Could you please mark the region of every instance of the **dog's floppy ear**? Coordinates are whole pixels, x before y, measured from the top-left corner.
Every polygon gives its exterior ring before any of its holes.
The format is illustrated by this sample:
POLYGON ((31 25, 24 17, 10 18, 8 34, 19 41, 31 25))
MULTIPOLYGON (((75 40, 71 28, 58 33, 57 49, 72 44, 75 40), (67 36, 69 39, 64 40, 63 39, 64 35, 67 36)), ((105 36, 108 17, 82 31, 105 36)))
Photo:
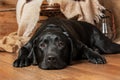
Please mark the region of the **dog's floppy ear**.
MULTIPOLYGON (((72 37, 74 36, 67 33, 68 32, 63 32, 63 34, 65 34, 68 38, 70 42, 70 51, 71 49, 69 57, 70 55, 69 60, 68 64, 72 64, 73 59, 77 56, 77 38, 76 37, 72 37)), ((65 30, 65 29, 64 28, 64 30, 65 30)))
POLYGON ((32 59, 32 63, 33 65, 37 65, 37 62, 35 52, 34 48, 32 48, 30 54, 29 53, 28 58, 32 59))
POLYGON ((36 51, 37 51, 36 48, 37 43, 38 45, 37 40, 39 39, 38 36, 42 34, 40 33, 47 27, 47 23, 45 22, 40 26, 41 27, 37 29, 35 33, 32 37, 32 38, 27 42, 31 44, 30 53, 29 52, 29 57, 32 58, 33 64, 37 64, 36 51))
POLYGON ((70 37, 69 39, 71 48, 69 49, 71 49, 70 54, 69 56, 71 57, 69 57, 70 59, 68 64, 72 64, 73 59, 76 55, 76 50, 75 45, 72 39, 70 37))
POLYGON ((77 50, 79 45, 79 48, 83 46, 82 41, 81 43, 80 38, 76 31, 75 32, 74 26, 78 26, 79 25, 75 25, 71 23, 67 20, 62 20, 58 19, 59 23, 58 23, 60 26, 64 31, 65 32, 67 33, 67 35, 65 34, 67 36, 68 36, 69 39, 71 44, 71 48, 70 59, 70 64, 73 60, 73 58, 77 56, 77 50))
POLYGON ((28 57, 32 59, 32 63, 33 65, 37 65, 38 64, 36 56, 36 49, 35 51, 36 47, 37 41, 38 38, 34 39, 34 41, 33 41, 31 50, 28 56, 28 57))

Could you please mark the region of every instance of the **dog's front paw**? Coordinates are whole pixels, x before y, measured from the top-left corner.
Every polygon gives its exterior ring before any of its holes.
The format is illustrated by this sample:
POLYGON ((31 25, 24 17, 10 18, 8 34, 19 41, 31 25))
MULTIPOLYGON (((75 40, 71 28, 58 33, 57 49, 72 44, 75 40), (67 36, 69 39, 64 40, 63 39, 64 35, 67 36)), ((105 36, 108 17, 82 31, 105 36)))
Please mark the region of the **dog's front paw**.
POLYGON ((20 58, 14 61, 13 66, 16 67, 23 67, 30 66, 32 62, 30 61, 32 60, 26 57, 22 58, 20 58))
POLYGON ((105 64, 107 62, 105 58, 103 56, 97 55, 93 55, 95 56, 90 56, 88 60, 90 61, 88 62, 91 62, 95 64, 105 64))

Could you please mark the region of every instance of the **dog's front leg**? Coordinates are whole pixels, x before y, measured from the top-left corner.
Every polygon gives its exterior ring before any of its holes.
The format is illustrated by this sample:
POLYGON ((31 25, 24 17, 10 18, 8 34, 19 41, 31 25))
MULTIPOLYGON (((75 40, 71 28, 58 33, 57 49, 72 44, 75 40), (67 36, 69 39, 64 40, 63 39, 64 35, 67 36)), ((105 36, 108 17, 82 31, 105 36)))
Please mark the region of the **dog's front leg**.
POLYGON ((89 62, 91 62, 95 64, 105 64, 106 63, 106 59, 102 56, 96 51, 94 51, 90 48, 86 47, 82 48, 84 49, 84 53, 86 56, 89 62))
POLYGON ((82 46, 78 47, 84 51, 83 54, 87 57, 88 61, 93 63, 96 64, 105 64, 106 63, 106 59, 102 56, 96 51, 94 51, 86 45, 81 42, 79 42, 79 45, 83 45, 82 46))
POLYGON ((23 47, 19 50, 19 55, 17 59, 14 61, 13 66, 16 67, 23 67, 30 66, 32 64, 33 60, 33 57, 32 48, 30 52, 27 48, 23 47))

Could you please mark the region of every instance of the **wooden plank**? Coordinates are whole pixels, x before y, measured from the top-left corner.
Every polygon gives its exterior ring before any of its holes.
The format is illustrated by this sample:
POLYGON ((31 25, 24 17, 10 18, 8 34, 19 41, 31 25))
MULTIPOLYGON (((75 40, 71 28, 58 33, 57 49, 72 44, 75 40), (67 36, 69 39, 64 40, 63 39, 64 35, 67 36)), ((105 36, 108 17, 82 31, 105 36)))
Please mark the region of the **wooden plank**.
POLYGON ((18 54, 7 53, 1 52, 0 55, 0 80, 120 80, 120 61, 119 63, 120 59, 120 54, 109 55, 105 55, 107 59, 108 63, 103 65, 101 64, 100 66, 100 64, 98 65, 90 63, 87 61, 79 61, 72 65, 67 67, 67 68, 60 70, 43 70, 39 68, 36 66, 31 66, 23 68, 14 68, 12 65, 13 61, 15 60, 17 56, 16 55, 18 54), (118 65, 115 65, 116 64, 118 65))
POLYGON ((16 6, 17 0, 0 0, 0 6, 6 6, 11 5, 9 6, 15 7, 16 6))
MULTIPOLYGON (((16 12, 14 11, 10 12, 12 11, 8 11, 6 12, 0 12, 0 36, 4 36, 7 35, 12 32, 17 31, 17 25, 16 16, 16 12)), ((11 7, 7 6, 0 6, 0 10, 8 9, 11 7)))

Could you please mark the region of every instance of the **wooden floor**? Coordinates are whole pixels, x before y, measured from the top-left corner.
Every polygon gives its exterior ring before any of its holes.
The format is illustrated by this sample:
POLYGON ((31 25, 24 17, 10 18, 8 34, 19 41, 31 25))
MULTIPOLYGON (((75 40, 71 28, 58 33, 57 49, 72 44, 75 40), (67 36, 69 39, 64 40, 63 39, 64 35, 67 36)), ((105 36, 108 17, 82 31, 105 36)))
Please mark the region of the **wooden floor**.
MULTIPOLYGON (((67 67, 67 68, 60 70, 42 70, 37 67, 38 66, 33 66, 22 68, 14 68, 12 65, 13 62, 16 58, 17 57, 15 53, 10 53, 0 52, 0 80, 120 80, 120 54, 109 55, 105 55, 108 62, 107 64, 101 65, 92 64, 86 61, 82 61, 78 62, 75 64, 67 67)), ((17 25, 16 21, 15 12, 1 12, 0 15, 0 36, 9 34, 9 33, 17 30, 17 25)), ((0 5, 0 9, 4 9, 4 7, 1 6, 0 5)), ((9 7, 4 6, 8 9, 9 7)), ((11 1, 9 0, 4 0, 7 1, 11 1)), ((14 1, 16 0, 12 0, 14 1)))
POLYGON ((40 69, 36 66, 32 66, 24 68, 14 68, 12 65, 12 64, 15 59, 17 54, 11 53, 0 52, 0 80, 120 80, 120 54, 109 55, 105 55, 108 62, 107 64, 101 65, 92 64, 87 62, 88 61, 83 61, 77 62, 77 64, 72 65, 64 69, 60 70, 42 70, 40 69))

